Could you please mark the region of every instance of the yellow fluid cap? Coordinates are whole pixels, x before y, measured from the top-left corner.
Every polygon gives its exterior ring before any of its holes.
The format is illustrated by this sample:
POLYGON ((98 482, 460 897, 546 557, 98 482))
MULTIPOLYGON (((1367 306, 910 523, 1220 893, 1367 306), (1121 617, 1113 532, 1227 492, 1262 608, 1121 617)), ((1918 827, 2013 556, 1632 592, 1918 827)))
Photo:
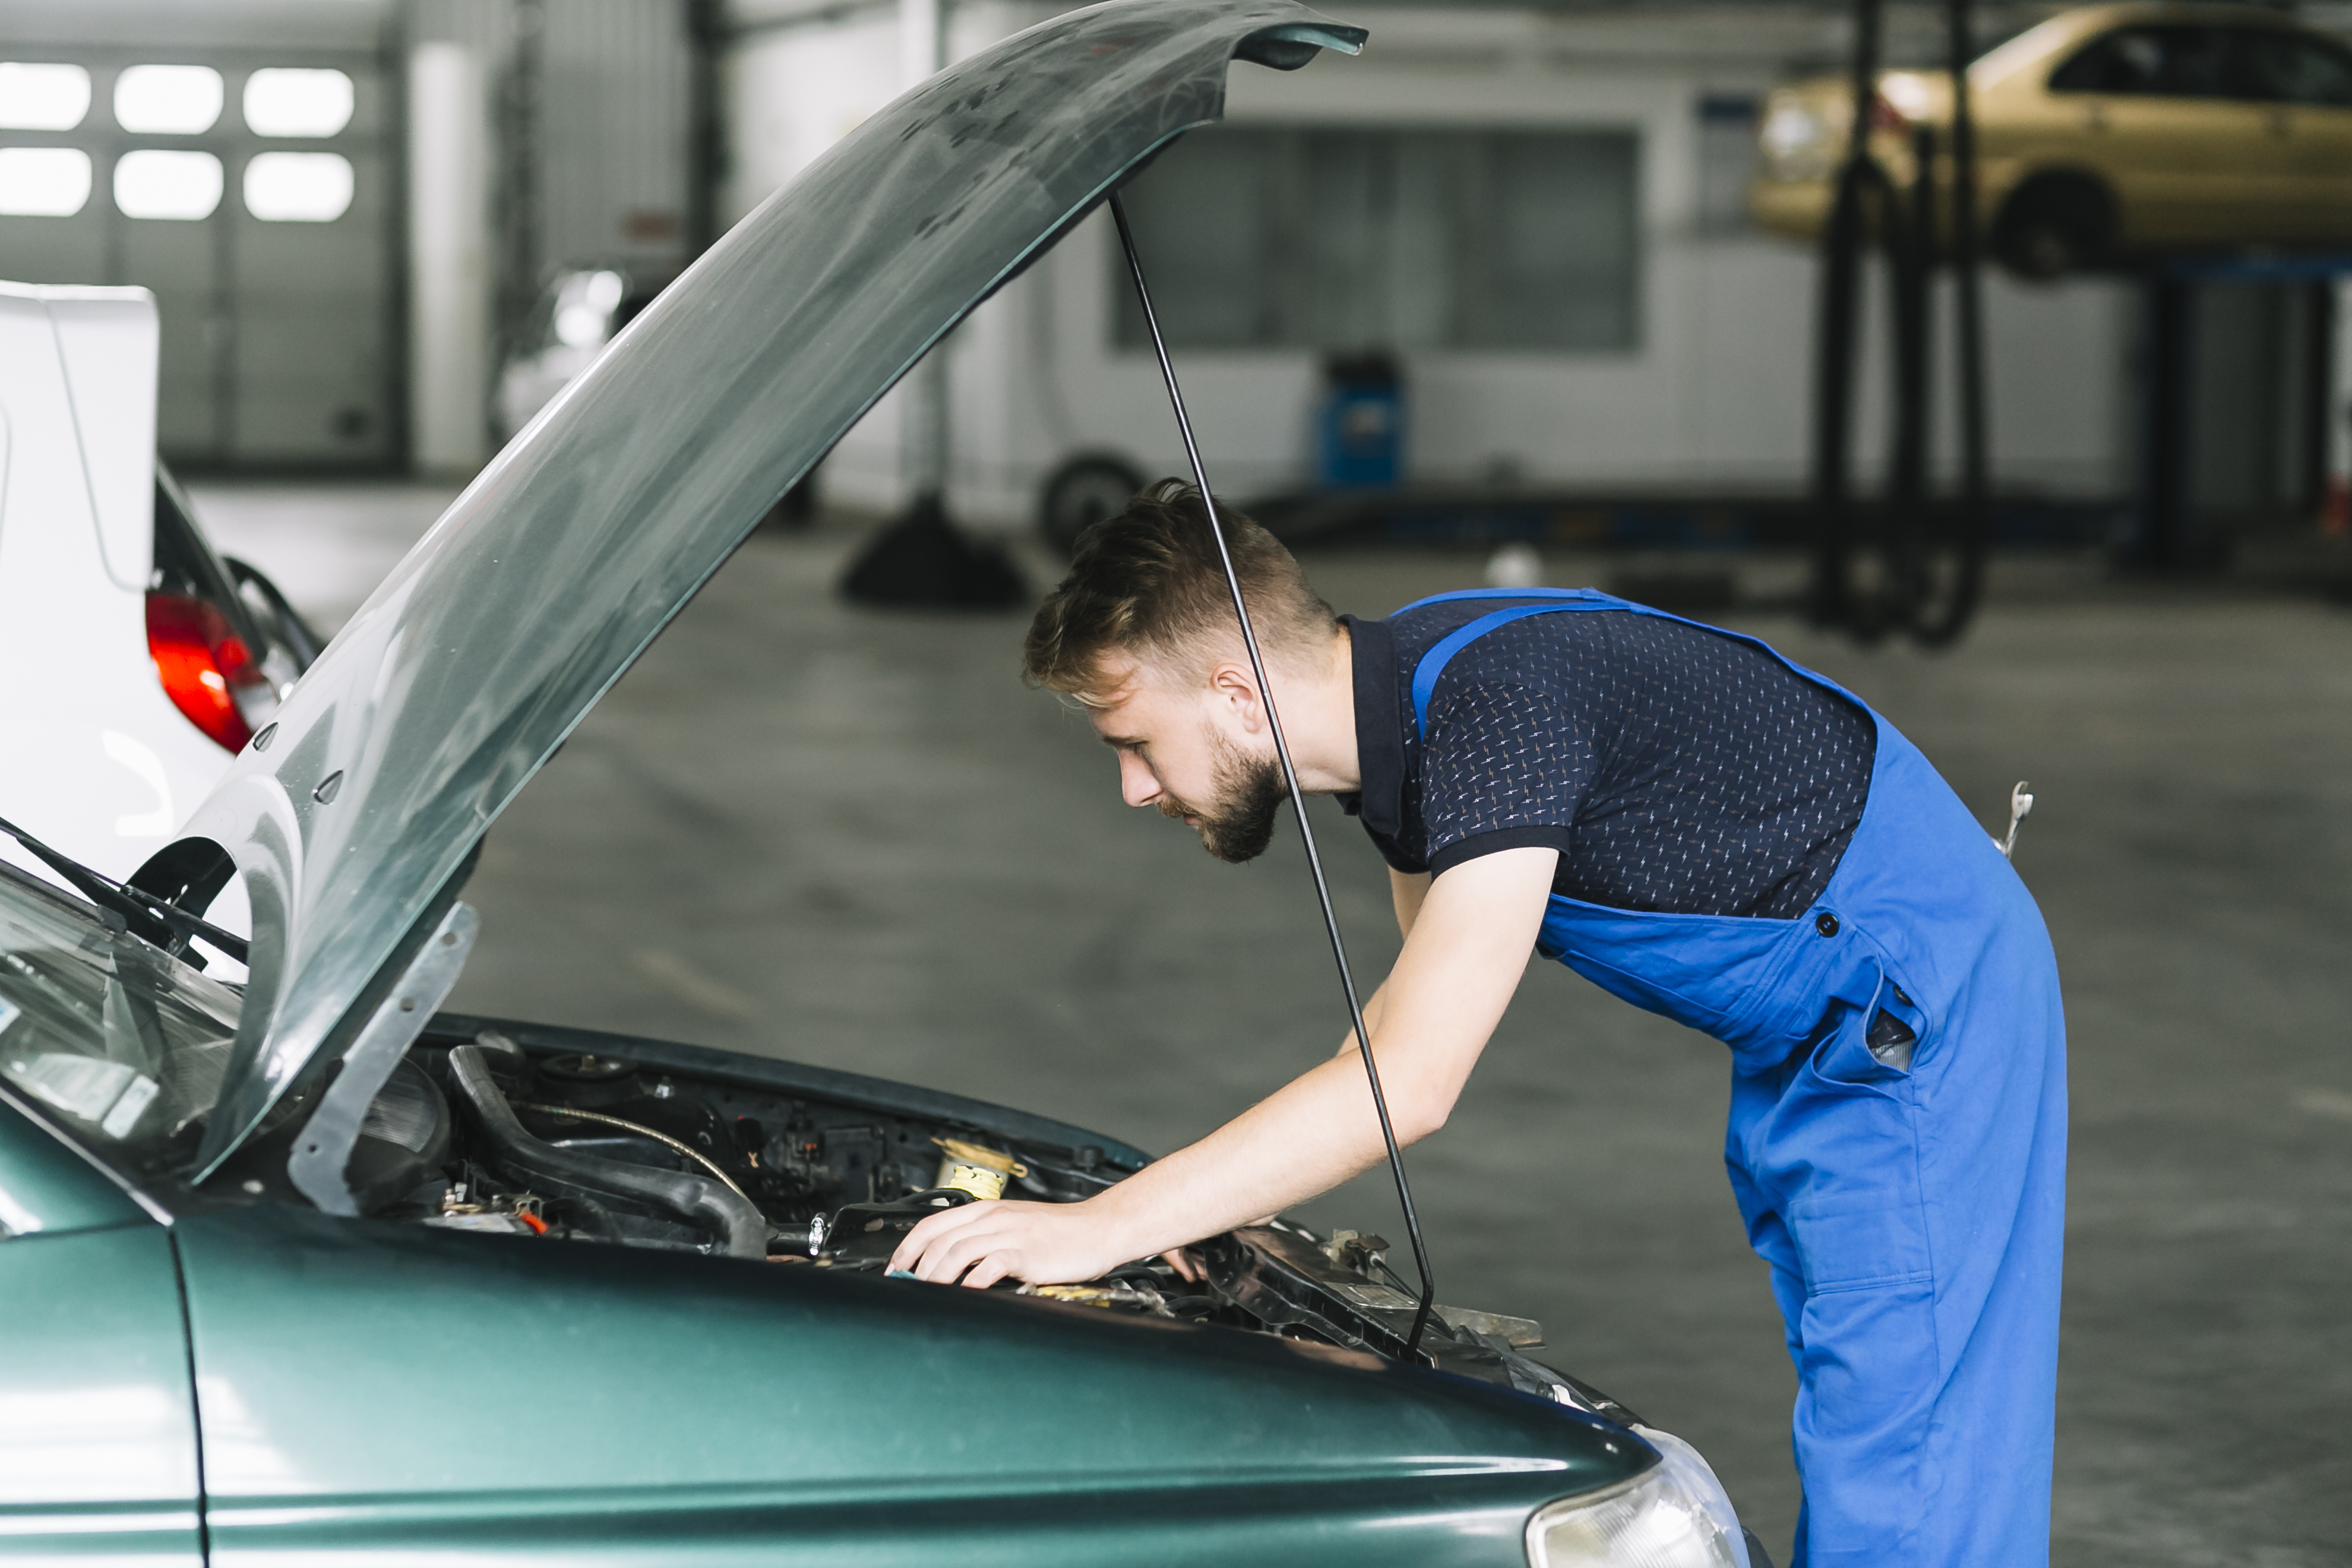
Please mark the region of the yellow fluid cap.
POLYGON ((982 1201, 1002 1197, 1009 1177, 1027 1174, 1026 1167, 1008 1154, 958 1139, 935 1136, 933 1142, 942 1149, 944 1154, 934 1187, 963 1191, 982 1201))

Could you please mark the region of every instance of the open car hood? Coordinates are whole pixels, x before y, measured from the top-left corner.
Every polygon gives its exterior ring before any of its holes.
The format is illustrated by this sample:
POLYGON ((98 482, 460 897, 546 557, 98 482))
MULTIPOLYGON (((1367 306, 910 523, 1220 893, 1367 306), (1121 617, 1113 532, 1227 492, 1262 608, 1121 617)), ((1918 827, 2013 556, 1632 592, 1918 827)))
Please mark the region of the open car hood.
POLYGON ((1117 0, 1047 21, 945 70, 864 122, 709 250, 481 473, 341 631, 189 821, 176 863, 217 844, 243 873, 253 912, 250 977, 227 1076, 196 1161, 196 1179, 211 1174, 304 1073, 346 1053, 447 910, 481 835, 547 758, 784 492, 941 336, 1174 137, 1222 116, 1228 67, 1235 58, 1293 69, 1327 47, 1354 53, 1365 36, 1289 0, 1117 0))

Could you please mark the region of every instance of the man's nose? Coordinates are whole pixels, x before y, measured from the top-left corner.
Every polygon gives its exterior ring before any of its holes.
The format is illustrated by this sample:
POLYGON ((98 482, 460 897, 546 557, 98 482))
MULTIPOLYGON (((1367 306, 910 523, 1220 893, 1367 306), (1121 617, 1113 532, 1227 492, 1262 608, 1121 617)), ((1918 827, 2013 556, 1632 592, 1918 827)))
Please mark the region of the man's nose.
POLYGON ((1140 758, 1129 753, 1120 753, 1119 760, 1121 792, 1125 803, 1130 806, 1140 807, 1151 805, 1161 795, 1161 787, 1155 775, 1140 758))

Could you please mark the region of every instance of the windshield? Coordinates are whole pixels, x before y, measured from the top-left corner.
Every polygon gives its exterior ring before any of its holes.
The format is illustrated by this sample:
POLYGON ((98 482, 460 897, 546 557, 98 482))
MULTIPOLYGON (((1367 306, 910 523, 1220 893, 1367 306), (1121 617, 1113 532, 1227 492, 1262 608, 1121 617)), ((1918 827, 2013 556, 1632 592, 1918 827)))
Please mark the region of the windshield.
POLYGON ((6 866, 0 866, 0 1083, 121 1173, 139 1185, 189 1164, 222 1084, 238 1016, 239 994, 133 936, 110 927, 97 910, 71 901, 6 866))
POLYGON ((1987 85, 2005 78, 2021 68, 2041 60, 2055 42, 2063 42, 2070 29, 2064 18, 2054 18, 2027 27, 2007 31, 1994 43, 1981 50, 1969 68, 1971 84, 1987 85))

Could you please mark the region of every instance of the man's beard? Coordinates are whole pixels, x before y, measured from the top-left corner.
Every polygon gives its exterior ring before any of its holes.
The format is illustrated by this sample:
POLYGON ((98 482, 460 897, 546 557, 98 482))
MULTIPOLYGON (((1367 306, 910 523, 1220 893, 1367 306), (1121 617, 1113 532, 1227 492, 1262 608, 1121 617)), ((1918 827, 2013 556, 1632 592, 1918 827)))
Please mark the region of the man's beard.
POLYGON ((1235 865, 1256 858, 1267 849, 1286 790, 1276 762, 1249 758, 1222 734, 1212 734, 1213 806, 1194 805, 1163 796, 1157 808, 1171 819, 1194 816, 1202 846, 1212 856, 1235 865))

